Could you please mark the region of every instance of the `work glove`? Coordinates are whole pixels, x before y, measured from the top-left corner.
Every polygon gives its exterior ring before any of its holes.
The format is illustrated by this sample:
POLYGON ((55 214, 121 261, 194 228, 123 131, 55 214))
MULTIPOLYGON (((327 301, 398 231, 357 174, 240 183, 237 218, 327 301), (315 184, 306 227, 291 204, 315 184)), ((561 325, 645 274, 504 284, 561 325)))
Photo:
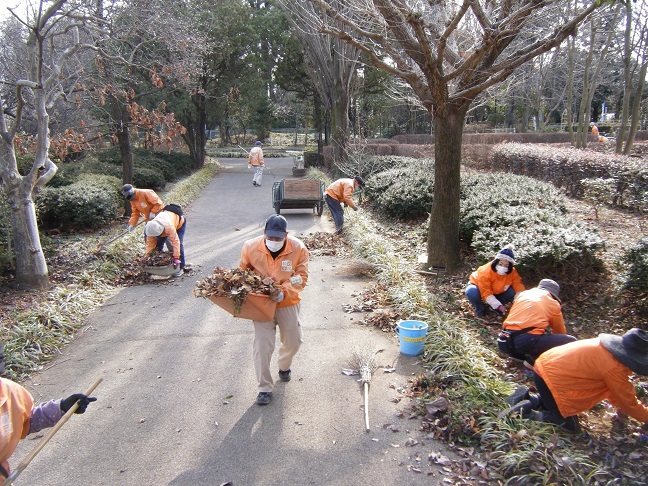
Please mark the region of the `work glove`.
POLYGON ((131 225, 128 225, 128 231, 129 233, 132 232, 135 227, 131 225))
POLYGON ((248 169, 251 169, 252 167, 252 165, 250 164, 248 164, 248 169))
POLYGON ((502 315, 504 315, 506 313, 506 309, 503 305, 499 305, 497 309, 498 312, 502 315))
POLYGON ((272 292, 270 295, 270 299, 275 302, 279 303, 283 301, 284 299, 284 295, 283 291, 279 290, 278 292, 272 292))
POLYGON ((176 258, 173 259, 174 268, 176 268, 180 265, 181 261, 180 259, 176 258))
POLYGON ((83 394, 74 394, 66 398, 61 400, 60 404, 60 408, 63 413, 67 413, 74 404, 78 401, 79 403, 78 407, 74 413, 77 414, 81 414, 85 412, 87 407, 89 403, 97 400, 96 397, 88 397, 83 394))
POLYGON ((156 217, 156 213, 155 215, 152 211, 151 213, 149 213, 148 219, 151 220, 152 220, 156 217))
POLYGON ((358 211, 358 207, 356 206, 354 206, 353 209, 354 211, 358 211))

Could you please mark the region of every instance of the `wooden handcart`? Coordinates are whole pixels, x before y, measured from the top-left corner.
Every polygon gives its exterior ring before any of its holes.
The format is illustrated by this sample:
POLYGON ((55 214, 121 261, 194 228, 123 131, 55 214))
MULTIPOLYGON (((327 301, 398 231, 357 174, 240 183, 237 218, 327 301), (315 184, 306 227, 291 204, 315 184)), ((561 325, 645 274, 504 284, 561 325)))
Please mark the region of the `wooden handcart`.
POLYGON ((273 206, 277 214, 280 214, 281 209, 312 209, 318 216, 322 216, 324 205, 324 184, 322 180, 308 179, 284 179, 273 184, 273 206))

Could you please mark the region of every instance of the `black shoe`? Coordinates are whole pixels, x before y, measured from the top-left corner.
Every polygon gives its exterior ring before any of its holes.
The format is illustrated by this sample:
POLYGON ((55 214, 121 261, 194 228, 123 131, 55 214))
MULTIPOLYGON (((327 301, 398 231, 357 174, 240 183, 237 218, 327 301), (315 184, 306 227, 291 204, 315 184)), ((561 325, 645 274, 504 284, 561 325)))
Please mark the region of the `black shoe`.
POLYGON ((252 182, 253 186, 257 186, 257 183, 254 181, 252 182))
POLYGON ((515 390, 510 396, 505 399, 505 401, 508 405, 512 406, 518 403, 523 400, 529 399, 529 389, 526 385, 521 385, 515 389, 515 390))
POLYGON ((517 412, 521 411, 523 417, 528 417, 532 409, 532 402, 529 400, 523 400, 514 405, 508 409, 504 410, 498 415, 498 419, 501 419, 507 416, 517 412))
POLYGON ((281 370, 279 370, 279 376, 281 381, 284 382, 289 382, 291 379, 291 370, 289 369, 285 371, 281 370))
POLYGON ((258 397, 257 395, 256 403, 259 405, 266 405, 270 403, 272 396, 272 392, 259 392, 258 397))

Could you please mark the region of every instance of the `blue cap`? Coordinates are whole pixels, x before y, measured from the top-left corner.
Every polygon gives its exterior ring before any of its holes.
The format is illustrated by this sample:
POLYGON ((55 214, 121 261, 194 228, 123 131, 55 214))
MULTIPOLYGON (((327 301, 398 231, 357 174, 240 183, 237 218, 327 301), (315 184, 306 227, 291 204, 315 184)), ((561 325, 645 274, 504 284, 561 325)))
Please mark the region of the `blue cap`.
POLYGON ((265 229, 266 236, 274 237, 285 238, 287 230, 287 220, 283 216, 279 215, 272 215, 266 220, 265 229))

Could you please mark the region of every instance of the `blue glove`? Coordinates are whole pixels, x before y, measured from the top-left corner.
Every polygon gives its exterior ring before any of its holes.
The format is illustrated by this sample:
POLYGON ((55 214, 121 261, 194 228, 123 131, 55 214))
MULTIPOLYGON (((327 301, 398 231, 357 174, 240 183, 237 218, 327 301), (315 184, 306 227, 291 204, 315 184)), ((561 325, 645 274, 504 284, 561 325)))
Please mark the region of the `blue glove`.
POLYGON ((283 291, 281 291, 277 294, 273 295, 270 297, 272 301, 279 303, 283 301, 284 299, 284 295, 283 291))
POLYGON ((358 211, 358 207, 356 206, 354 206, 353 209, 354 211, 358 211))

